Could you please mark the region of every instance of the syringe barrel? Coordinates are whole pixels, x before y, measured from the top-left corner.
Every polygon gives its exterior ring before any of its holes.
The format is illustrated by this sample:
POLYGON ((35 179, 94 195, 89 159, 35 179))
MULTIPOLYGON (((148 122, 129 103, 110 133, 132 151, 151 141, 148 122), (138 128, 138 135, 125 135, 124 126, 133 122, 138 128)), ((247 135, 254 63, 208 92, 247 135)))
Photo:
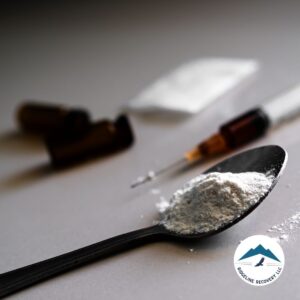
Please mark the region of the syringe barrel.
POLYGON ((208 157, 224 153, 248 143, 264 135, 270 124, 270 122, 266 114, 261 109, 257 108, 249 111, 242 115, 226 123, 220 127, 219 132, 213 135, 204 141, 199 144, 196 148, 199 153, 199 157, 208 157))
POLYGON ((264 135, 269 127, 270 123, 269 119, 262 109, 258 108, 251 110, 221 126, 219 131, 224 138, 228 147, 233 149, 243 145, 256 139, 264 135))

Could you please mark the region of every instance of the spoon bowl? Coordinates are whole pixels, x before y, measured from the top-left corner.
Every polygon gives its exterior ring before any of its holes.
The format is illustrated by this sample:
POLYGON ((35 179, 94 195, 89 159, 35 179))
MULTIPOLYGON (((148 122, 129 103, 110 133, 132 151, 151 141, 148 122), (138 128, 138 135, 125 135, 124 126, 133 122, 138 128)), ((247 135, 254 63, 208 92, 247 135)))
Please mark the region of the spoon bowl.
POLYGON ((193 234, 182 234, 165 229, 163 225, 158 225, 163 227, 168 233, 174 237, 182 239, 197 239, 213 235, 219 233, 236 224, 257 208, 272 190, 275 186, 279 178, 285 167, 288 156, 286 151, 278 145, 269 145, 248 150, 224 160, 205 171, 204 174, 215 172, 223 172, 221 173, 229 172, 233 173, 254 172, 262 173, 268 175, 272 175, 272 183, 267 193, 264 194, 256 203, 251 206, 238 217, 215 230, 193 234))
POLYGON ((234 173, 249 172, 258 172, 266 174, 271 173, 274 177, 272 184, 267 192, 253 205, 246 211, 234 220, 227 223, 219 229, 197 234, 181 234, 168 230, 161 224, 156 225, 120 235, 85 247, 68 253, 8 272, 0 274, 0 297, 3 297, 42 281, 84 265, 139 245, 155 241, 164 240, 169 238, 182 239, 198 239, 218 233, 234 225, 254 210, 266 197, 275 185, 286 164, 287 158, 287 154, 284 149, 278 146, 266 146, 246 151, 227 159, 209 169, 204 173, 219 172, 230 172, 234 173))

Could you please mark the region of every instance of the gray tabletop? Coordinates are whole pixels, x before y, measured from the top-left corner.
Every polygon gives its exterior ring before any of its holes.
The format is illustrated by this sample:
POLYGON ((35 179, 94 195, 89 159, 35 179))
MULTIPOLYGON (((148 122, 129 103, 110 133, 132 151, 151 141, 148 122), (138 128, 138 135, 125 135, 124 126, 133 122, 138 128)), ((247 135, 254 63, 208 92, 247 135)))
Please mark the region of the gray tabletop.
MULTIPOLYGON (((160 195, 151 194, 151 189, 158 188, 166 199, 188 179, 200 173, 216 161, 210 162, 177 176, 167 176, 154 183, 135 190, 129 188, 130 181, 150 169, 156 168, 174 160, 200 140, 214 132, 219 124, 300 81, 299 1, 177 1, 113 1, 104 4, 91 2, 83 4, 67 2, 63 5, 52 1, 25 5, 21 3, 1 9, 0 30, 0 127, 1 131, 0 142, 0 273, 58 255, 115 235, 150 225, 158 217, 155 205, 160 195), (129 150, 105 159, 98 159, 58 173, 52 172, 48 167, 49 158, 40 139, 26 138, 17 131, 13 116, 16 106, 24 99, 32 98, 87 107, 91 111, 95 120, 104 117, 115 118, 124 103, 159 76, 185 62, 204 57, 233 57, 258 59, 262 66, 260 73, 243 88, 222 98, 198 115, 187 118, 156 118, 131 116, 136 138, 136 144, 129 150)), ((294 298, 300 293, 299 278, 300 261, 297 254, 300 246, 300 232, 295 232, 290 241, 282 244, 286 259, 285 269, 276 283, 262 288, 253 287, 245 283, 236 275, 233 265, 233 255, 239 241, 254 234, 266 234, 266 230, 298 211, 300 191, 297 185, 300 172, 300 119, 278 128, 250 146, 278 144, 287 149, 289 160, 286 170, 275 190, 255 212, 231 229, 208 240, 187 245, 164 243, 151 244, 96 263, 53 279, 11 296, 12 299, 203 299, 241 299, 281 299, 287 296, 294 298)))

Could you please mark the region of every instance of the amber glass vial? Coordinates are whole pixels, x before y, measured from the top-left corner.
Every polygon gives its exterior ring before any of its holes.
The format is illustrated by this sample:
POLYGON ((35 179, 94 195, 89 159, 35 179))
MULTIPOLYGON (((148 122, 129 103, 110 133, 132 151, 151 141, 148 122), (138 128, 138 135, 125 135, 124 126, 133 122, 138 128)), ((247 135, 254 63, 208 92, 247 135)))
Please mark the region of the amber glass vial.
POLYGON ((46 140, 46 145, 51 158, 52 165, 55 167, 63 167, 78 163, 96 156, 98 157, 106 155, 126 148, 133 144, 134 140, 133 132, 128 119, 125 115, 120 115, 116 121, 104 120, 99 121, 90 126, 89 130, 83 135, 79 137, 64 138, 53 136, 49 136, 46 140))
POLYGON ((63 106, 57 105, 34 102, 26 102, 19 107, 16 114, 17 121, 19 125, 24 131, 47 136, 47 135, 68 134, 78 135, 87 130, 90 124, 90 118, 89 114, 86 110, 77 108, 68 108, 63 106))

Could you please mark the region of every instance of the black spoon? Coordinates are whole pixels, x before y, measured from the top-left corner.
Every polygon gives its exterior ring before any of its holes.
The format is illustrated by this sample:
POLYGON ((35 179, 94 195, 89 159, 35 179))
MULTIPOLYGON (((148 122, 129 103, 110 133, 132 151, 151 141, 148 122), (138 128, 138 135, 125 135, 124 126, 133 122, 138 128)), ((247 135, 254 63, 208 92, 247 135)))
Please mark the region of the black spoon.
POLYGON ((132 247, 149 242, 170 239, 198 239, 221 232, 235 224, 245 217, 257 207, 266 197, 268 193, 272 190, 285 166, 287 159, 287 153, 281 147, 273 145, 257 148, 247 151, 241 153, 223 161, 206 171, 205 173, 216 172, 231 172, 235 173, 248 172, 254 172, 267 173, 271 171, 274 176, 274 180, 268 192, 256 203, 240 216, 234 220, 218 229, 206 233, 184 235, 169 231, 161 224, 156 225, 117 236, 65 254, 21 268, 1 274, 0 277, 0 297, 3 297, 59 274, 92 262, 132 247))

